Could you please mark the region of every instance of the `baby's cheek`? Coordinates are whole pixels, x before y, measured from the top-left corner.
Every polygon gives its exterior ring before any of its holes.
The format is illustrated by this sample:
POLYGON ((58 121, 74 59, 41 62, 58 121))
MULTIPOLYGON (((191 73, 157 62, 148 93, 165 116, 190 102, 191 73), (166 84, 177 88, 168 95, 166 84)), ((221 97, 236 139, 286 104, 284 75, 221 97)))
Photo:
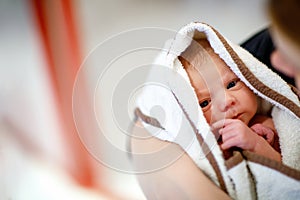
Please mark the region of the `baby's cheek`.
POLYGON ((210 122, 209 123, 210 125, 218 121, 225 119, 225 115, 226 113, 215 112, 211 111, 208 117, 210 119, 206 120, 210 122))
POLYGON ((208 124, 211 124, 212 121, 211 116, 211 112, 209 111, 204 112, 203 110, 203 112, 204 116, 208 124))
POLYGON ((211 111, 206 111, 208 112, 204 113, 204 115, 209 125, 211 125, 216 122, 220 120, 221 118, 222 120, 222 116, 221 115, 223 114, 217 114, 210 110, 211 111))

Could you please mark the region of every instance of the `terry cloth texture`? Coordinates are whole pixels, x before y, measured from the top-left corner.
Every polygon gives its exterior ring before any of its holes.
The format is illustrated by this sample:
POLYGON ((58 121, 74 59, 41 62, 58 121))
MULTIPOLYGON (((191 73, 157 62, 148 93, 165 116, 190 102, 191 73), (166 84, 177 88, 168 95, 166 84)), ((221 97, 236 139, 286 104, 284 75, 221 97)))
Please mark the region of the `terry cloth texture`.
POLYGON ((146 82, 155 84, 146 84, 136 102, 136 115, 143 123, 150 134, 162 140, 178 143, 187 153, 201 170, 218 186, 234 199, 272 199, 276 198, 289 199, 300 198, 300 107, 299 98, 296 93, 284 80, 242 48, 232 43, 211 26, 204 23, 194 22, 183 27, 173 39, 167 42, 167 46, 156 59, 146 82), (246 151, 234 152, 232 157, 226 160, 206 120, 198 103, 197 97, 186 72, 178 58, 194 39, 206 38, 215 52, 244 83, 258 96, 262 99, 262 105, 264 112, 270 112, 278 134, 282 157, 282 163, 272 161, 267 158, 246 151))

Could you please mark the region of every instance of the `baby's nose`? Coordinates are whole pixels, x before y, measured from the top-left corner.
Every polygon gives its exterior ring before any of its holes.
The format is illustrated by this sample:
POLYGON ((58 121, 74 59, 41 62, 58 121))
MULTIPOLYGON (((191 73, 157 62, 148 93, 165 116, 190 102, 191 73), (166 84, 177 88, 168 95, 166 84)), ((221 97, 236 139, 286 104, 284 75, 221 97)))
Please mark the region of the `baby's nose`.
POLYGON ((224 99, 220 101, 219 108, 222 112, 225 112, 229 110, 227 109, 229 109, 236 104, 236 100, 234 96, 229 94, 224 94, 226 95, 222 98, 224 99))

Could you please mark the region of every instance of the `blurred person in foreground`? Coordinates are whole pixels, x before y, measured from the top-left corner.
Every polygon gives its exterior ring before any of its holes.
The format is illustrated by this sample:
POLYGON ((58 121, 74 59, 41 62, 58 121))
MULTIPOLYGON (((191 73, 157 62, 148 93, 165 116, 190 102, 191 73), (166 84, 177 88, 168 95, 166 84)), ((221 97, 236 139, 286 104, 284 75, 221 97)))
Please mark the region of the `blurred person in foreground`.
POLYGON ((299 36, 300 32, 299 24, 300 20, 300 1, 294 0, 268 0, 267 9, 271 22, 271 26, 264 29, 258 32, 241 44, 241 46, 247 50, 258 59, 265 64, 275 72, 279 74, 285 81, 299 89, 300 87, 300 40, 299 36))
POLYGON ((271 35, 277 48, 271 55, 271 61, 274 67, 286 74, 295 78, 295 83, 298 89, 300 88, 300 31, 300 0, 269 0, 268 5, 268 9, 270 17, 272 21, 271 35))

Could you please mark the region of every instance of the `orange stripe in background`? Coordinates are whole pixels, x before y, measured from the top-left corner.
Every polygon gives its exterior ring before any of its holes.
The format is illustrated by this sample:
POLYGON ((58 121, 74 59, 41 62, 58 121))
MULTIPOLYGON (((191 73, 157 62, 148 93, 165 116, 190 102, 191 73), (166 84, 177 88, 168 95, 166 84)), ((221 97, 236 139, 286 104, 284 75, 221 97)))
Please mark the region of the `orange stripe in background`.
POLYGON ((32 0, 35 15, 37 22, 38 30, 40 34, 44 49, 49 74, 55 95, 59 117, 63 131, 64 144, 67 144, 72 154, 68 155, 71 158, 68 158, 72 164, 71 166, 64 166, 69 173, 83 186, 91 187, 95 187, 95 180, 93 180, 93 168, 92 163, 93 159, 84 147, 79 138, 73 121, 72 108, 72 94, 73 84, 78 70, 82 61, 76 29, 74 22, 74 17, 72 11, 71 0, 55 1, 48 1, 32 0))
MULTIPOLYGON (((93 177, 99 178, 99 176, 94 176, 97 169, 97 175, 101 172, 102 166, 86 150, 79 137, 73 120, 72 105, 72 97, 73 85, 78 71, 82 62, 82 58, 77 29, 75 25, 74 10, 72 6, 71 0, 31 0, 41 41, 44 48, 44 53, 51 82, 56 102, 57 110, 59 121, 63 130, 63 136, 64 142, 71 153, 67 154, 72 166, 63 166, 80 185, 99 191, 100 196, 110 199, 123 199, 117 194, 115 194, 104 186, 102 181, 97 180, 93 177)), ((82 104, 87 106, 83 108, 87 115, 91 112, 92 105, 88 105, 85 84, 81 84, 80 95, 85 96, 82 100, 82 104)), ((96 131, 92 123, 86 124, 87 132, 96 131)), ((83 115, 81 120, 90 121, 83 115)))

